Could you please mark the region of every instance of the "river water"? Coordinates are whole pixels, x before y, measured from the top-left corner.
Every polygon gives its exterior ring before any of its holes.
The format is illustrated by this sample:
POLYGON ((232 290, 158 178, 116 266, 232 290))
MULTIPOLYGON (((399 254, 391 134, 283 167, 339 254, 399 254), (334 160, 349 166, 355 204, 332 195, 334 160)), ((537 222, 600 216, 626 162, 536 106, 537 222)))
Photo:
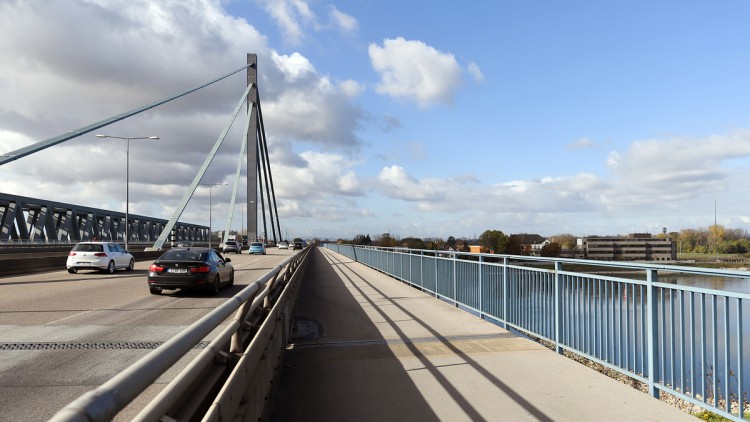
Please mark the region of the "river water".
POLYGON ((750 294, 750 278, 740 278, 722 277, 695 275, 682 275, 659 275, 659 281, 671 283, 679 285, 726 291, 740 293, 750 294))
MULTIPOLYGON (((723 295, 681 293, 675 290, 663 290, 659 297, 664 306, 657 316, 659 327, 660 348, 658 367, 663 382, 691 395, 708 396, 710 401, 714 394, 723 399, 728 385, 730 394, 748 397, 750 393, 750 299, 731 298, 725 301, 723 295), (741 366, 742 377, 737 377, 741 366)), ((745 278, 676 274, 659 274, 658 282, 726 292, 750 294, 750 278, 745 278)), ((634 312, 641 312, 638 300, 625 300, 634 312)), ((642 357, 638 350, 636 358, 642 357)))

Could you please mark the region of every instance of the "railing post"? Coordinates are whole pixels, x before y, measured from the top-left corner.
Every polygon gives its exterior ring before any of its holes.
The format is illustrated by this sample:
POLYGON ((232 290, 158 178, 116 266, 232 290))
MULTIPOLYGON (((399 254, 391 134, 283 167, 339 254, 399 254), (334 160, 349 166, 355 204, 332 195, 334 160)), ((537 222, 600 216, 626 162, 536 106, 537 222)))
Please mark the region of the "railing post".
POLYGON ((420 286, 424 291, 424 266, 423 262, 424 258, 424 251, 420 249, 420 286))
POLYGON ((658 359, 658 352, 657 348, 658 340, 658 312, 657 289, 653 284, 658 281, 657 270, 649 269, 647 272, 647 343, 648 363, 648 389, 651 396, 657 398, 659 397, 659 391, 656 387, 656 381, 657 373, 656 366, 658 359))
POLYGON ((435 254, 434 266, 435 272, 434 270, 435 276, 435 289, 434 289, 436 298, 437 297, 439 297, 439 292, 438 294, 439 287, 438 282, 439 284, 438 265, 438 253, 436 249, 435 254))
POLYGON ((453 293, 452 298, 454 302, 454 306, 458 307, 457 294, 457 253, 453 251, 453 293))
POLYGON ((508 257, 503 257, 503 267, 502 287, 503 291, 502 295, 503 315, 503 324, 505 324, 505 328, 507 328, 508 320, 508 309, 509 305, 508 294, 508 257))
POLYGON ((483 308, 483 258, 480 254, 479 259, 478 269, 479 273, 479 305, 478 310, 482 319, 485 319, 483 308))
POLYGON ((356 251, 356 249, 355 245, 352 244, 353 256, 354 261, 357 262, 358 262, 356 251))
POLYGON ((560 273, 562 270, 562 262, 555 262, 555 277, 554 294, 555 328, 555 349, 558 354, 563 354, 563 348, 561 347, 562 337, 562 325, 563 321, 562 306, 562 278, 560 273))

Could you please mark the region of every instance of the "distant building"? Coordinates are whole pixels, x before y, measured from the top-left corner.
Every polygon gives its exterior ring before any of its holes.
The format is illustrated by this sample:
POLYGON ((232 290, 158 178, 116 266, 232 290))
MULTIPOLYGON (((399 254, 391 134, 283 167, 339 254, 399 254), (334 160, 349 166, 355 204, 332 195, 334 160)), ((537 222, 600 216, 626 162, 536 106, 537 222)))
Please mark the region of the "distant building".
POLYGON ((676 260, 676 242, 669 238, 656 238, 647 233, 636 233, 623 237, 587 237, 578 239, 578 248, 582 250, 586 259, 612 261, 665 261, 676 260))
POLYGON ((536 256, 540 256, 542 247, 551 241, 540 235, 536 234, 521 233, 523 234, 513 234, 509 236, 510 239, 515 240, 516 244, 520 245, 522 251, 526 251, 524 253, 536 256))

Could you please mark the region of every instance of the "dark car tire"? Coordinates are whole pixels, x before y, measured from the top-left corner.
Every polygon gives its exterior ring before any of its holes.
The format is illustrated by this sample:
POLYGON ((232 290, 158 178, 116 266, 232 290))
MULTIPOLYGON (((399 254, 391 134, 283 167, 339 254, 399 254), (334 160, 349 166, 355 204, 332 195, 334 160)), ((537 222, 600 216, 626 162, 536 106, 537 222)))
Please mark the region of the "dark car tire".
POLYGON ((214 281, 211 292, 212 295, 218 295, 219 291, 221 287, 221 281, 220 276, 221 275, 217 274, 214 281))
POLYGON ((234 284, 234 270, 232 270, 230 274, 230 276, 229 281, 227 286, 230 287, 232 287, 234 284))
POLYGON ((115 265, 114 261, 111 260, 108 265, 107 269, 105 271, 109 274, 113 274, 115 271, 115 265))
POLYGON ((75 274, 79 271, 77 269, 73 268, 68 268, 68 272, 71 274, 75 274))
POLYGON ((134 269, 134 259, 131 259, 129 265, 126 269, 126 271, 133 271, 134 269))
POLYGON ((154 295, 159 295, 162 293, 162 289, 158 287, 149 287, 150 293, 154 295))

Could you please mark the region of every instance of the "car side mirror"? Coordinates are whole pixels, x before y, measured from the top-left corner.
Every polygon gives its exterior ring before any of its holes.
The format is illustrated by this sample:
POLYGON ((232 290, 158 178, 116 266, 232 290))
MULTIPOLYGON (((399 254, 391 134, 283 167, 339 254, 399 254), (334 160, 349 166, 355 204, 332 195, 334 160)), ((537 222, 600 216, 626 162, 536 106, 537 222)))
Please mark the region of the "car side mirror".
POLYGON ((224 259, 224 262, 231 262, 231 259, 227 257, 227 258, 224 259))

